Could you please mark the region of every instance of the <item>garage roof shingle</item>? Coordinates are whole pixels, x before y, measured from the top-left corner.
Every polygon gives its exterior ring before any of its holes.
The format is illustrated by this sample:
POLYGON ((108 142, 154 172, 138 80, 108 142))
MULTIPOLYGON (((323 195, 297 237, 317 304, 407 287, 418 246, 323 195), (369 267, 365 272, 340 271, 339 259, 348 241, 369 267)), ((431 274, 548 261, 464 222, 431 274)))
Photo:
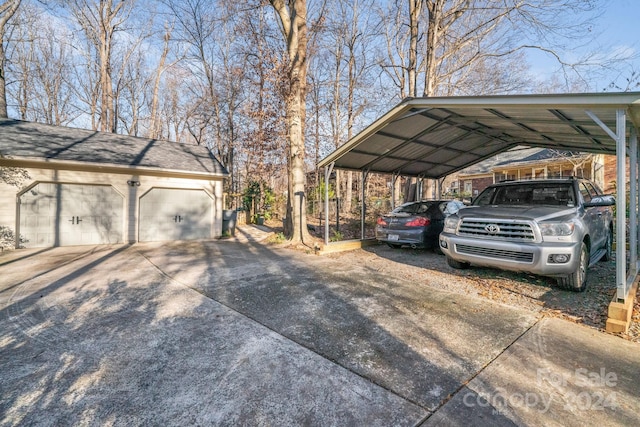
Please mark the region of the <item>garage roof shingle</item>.
POLYGON ((118 166, 147 168, 226 176, 228 172, 206 147, 152 139, 73 128, 48 125, 10 119, 0 119, 0 155, 16 159, 65 161, 118 166))

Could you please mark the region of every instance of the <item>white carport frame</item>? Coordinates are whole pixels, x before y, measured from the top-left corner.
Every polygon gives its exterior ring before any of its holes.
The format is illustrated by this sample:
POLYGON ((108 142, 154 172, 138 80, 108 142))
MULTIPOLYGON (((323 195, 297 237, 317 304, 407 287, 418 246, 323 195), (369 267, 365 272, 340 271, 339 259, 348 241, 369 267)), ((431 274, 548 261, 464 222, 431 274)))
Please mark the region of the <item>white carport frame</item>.
MULTIPOLYGON (((324 167, 326 180, 334 168, 362 171, 364 181, 370 172, 391 174, 394 180, 401 175, 414 177, 439 179, 499 153, 518 146, 544 147, 561 150, 613 154, 617 155, 616 268, 616 301, 625 304, 633 300, 630 291, 638 273, 638 243, 640 239, 640 229, 637 225, 640 178, 638 171, 638 130, 640 126, 640 93, 623 93, 507 96, 410 98, 403 101, 337 150, 319 162, 318 167, 324 167), (629 270, 623 260, 627 260, 626 223, 626 155, 630 156, 629 270)), ((366 205, 362 204, 362 237, 364 240, 364 220, 366 205)), ((325 244, 329 244, 329 221, 325 225, 325 244)), ((325 194, 325 212, 328 219, 328 194, 325 194)))

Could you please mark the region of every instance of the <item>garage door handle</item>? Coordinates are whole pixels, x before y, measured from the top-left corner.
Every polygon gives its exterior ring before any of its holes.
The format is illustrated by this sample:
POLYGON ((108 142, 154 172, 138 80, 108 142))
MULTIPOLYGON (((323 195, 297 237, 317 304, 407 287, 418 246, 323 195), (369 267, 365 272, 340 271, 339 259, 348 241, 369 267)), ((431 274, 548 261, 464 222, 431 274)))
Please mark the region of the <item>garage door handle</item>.
POLYGON ((73 217, 68 221, 71 222, 73 224, 75 224, 75 217, 73 217))
POLYGON ((174 222, 178 223, 182 221, 182 217, 178 215, 177 215, 175 216, 174 217, 174 222))
POLYGON ((78 225, 81 221, 82 223, 82 219, 79 218, 81 217, 76 216, 76 222, 78 225))

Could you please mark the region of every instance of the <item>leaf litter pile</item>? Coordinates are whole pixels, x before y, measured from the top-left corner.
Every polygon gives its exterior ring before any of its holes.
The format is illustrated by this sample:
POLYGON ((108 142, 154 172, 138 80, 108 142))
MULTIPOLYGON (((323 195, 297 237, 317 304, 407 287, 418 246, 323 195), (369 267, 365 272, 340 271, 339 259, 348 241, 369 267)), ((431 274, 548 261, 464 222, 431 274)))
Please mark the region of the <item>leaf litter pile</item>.
MULTIPOLYGON (((586 291, 580 293, 563 290, 557 287, 554 279, 529 274, 504 271, 489 268, 473 267, 463 270, 456 270, 448 266, 444 256, 435 253, 431 250, 409 249, 411 248, 392 249, 384 245, 375 245, 359 250, 330 255, 332 257, 351 257, 354 263, 361 263, 380 272, 394 277, 460 293, 481 297, 503 304, 530 310, 545 316, 560 318, 603 331, 605 330, 608 306, 616 292, 615 281, 615 262, 600 262, 589 269, 588 283, 586 291)), ((615 334, 622 338, 640 343, 640 303, 636 297, 632 324, 627 334, 615 334)))

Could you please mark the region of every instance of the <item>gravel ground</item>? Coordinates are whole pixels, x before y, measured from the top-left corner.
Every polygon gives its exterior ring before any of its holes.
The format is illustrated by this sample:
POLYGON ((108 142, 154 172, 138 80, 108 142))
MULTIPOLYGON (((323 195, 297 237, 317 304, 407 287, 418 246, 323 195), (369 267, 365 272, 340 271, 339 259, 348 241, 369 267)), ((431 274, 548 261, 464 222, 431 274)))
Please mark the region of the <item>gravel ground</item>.
MULTIPOLYGON (((521 307, 539 313, 544 316, 561 318, 599 330, 604 332, 607 316, 607 308, 615 292, 615 262, 601 262, 590 268, 586 292, 576 293, 557 288, 553 279, 522 273, 516 273, 487 268, 474 267, 464 270, 456 270, 448 266, 444 257, 429 250, 392 249, 384 245, 376 245, 359 250, 328 255, 332 258, 350 256, 355 262, 381 272, 396 274, 403 279, 420 281, 435 287, 485 298, 511 306, 521 307)), ((633 322, 628 334, 615 334, 630 341, 640 342, 640 302, 636 299, 633 322)))

